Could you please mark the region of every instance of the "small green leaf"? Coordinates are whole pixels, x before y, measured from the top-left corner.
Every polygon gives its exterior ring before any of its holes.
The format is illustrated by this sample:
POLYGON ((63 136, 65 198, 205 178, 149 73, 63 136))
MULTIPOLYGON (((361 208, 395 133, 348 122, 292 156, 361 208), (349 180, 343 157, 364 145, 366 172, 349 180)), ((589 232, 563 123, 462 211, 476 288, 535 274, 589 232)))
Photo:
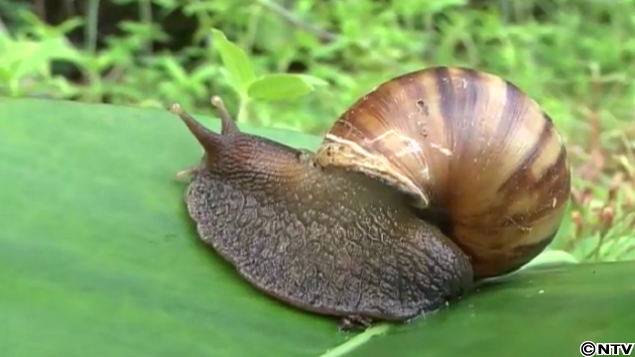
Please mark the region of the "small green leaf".
POLYGON ((246 93, 248 88, 256 78, 254 70, 245 51, 227 39, 223 32, 212 28, 215 42, 215 46, 219 51, 223 64, 227 69, 231 78, 235 90, 239 92, 242 95, 246 93))
POLYGON ((263 76, 255 81, 248 87, 248 96, 253 99, 270 100, 277 100, 303 96, 311 92, 314 88, 306 79, 301 76, 287 73, 277 73, 263 76))
POLYGON ((318 86, 328 86, 329 84, 328 82, 318 77, 304 74, 299 74, 296 76, 298 76, 305 80, 309 84, 317 87, 318 86))

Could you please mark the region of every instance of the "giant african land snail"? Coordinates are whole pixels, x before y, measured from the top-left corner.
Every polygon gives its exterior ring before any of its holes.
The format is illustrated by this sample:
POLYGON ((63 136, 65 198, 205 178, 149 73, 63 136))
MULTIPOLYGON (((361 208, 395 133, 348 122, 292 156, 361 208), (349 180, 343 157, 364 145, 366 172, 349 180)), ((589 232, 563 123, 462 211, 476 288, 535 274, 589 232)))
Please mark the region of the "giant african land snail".
POLYGON ((559 228, 570 192, 570 175, 566 150, 549 116, 535 102, 510 83, 495 75, 463 68, 435 67, 402 75, 385 82, 352 105, 335 122, 316 153, 292 148, 257 136, 241 133, 217 97, 213 101, 222 116, 221 134, 208 130, 177 105, 172 106, 205 150, 200 166, 189 171, 193 175, 186 194, 187 208, 202 239, 228 260, 247 281, 266 293, 304 310, 342 317, 342 321, 367 323, 372 320, 404 321, 436 309, 466 292, 479 280, 515 271, 540 253, 550 243, 559 228))

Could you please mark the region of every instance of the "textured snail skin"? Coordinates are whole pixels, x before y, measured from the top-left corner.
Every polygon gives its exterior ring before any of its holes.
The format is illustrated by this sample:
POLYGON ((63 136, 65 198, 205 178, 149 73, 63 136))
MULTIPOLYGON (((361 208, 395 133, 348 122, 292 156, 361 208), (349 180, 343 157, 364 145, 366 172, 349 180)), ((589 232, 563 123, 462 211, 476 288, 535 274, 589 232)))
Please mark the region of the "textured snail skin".
POLYGON ((239 274, 259 289, 293 306, 321 314, 377 320, 403 321, 437 309, 469 290, 473 282, 472 269, 468 257, 435 227, 416 216, 404 202, 403 194, 363 174, 335 167, 324 169, 315 164, 311 153, 297 150, 257 136, 240 133, 233 123, 224 120, 221 135, 205 128, 184 112, 176 111, 206 151, 200 166, 190 171, 192 178, 185 195, 187 210, 195 223, 200 237, 235 267, 239 274))
POLYGON ((317 154, 317 162, 322 166, 344 167, 376 177, 411 196, 412 204, 420 209, 420 215, 434 223, 471 258, 476 280, 508 273, 516 270, 537 256, 553 239, 563 218, 570 193, 570 173, 566 150, 550 118, 537 104, 512 84, 494 75, 461 68, 437 67, 407 74, 386 82, 360 99, 339 117, 327 134, 317 154))

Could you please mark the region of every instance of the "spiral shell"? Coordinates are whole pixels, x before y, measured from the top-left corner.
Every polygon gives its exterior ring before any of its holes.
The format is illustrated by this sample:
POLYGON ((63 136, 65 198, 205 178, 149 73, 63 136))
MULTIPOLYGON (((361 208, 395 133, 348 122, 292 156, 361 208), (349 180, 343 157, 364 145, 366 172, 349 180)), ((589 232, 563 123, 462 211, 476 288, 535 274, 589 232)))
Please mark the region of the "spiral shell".
POLYGON ((345 166, 376 177, 408 193, 424 218, 427 212, 441 212, 433 222, 471 258, 477 280, 514 271, 534 258, 552 241, 560 226, 571 190, 570 173, 566 148, 551 119, 534 100, 524 94, 513 84, 492 74, 457 67, 435 67, 402 75, 386 82, 358 100, 336 120, 316 154, 316 161, 323 166, 345 166))

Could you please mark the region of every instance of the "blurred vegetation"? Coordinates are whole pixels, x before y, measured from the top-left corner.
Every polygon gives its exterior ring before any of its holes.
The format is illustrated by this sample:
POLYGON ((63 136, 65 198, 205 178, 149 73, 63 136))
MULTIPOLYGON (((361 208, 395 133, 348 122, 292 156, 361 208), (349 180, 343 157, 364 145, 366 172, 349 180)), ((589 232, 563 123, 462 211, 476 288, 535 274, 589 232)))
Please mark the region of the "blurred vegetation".
POLYGON ((581 261, 635 258, 635 246, 632 232, 635 225, 634 111, 635 107, 635 0, 438 0, 434 1, 402 0, 329 1, 325 0, 79 0, 0 0, 0 96, 27 96, 140 106, 166 107, 167 103, 178 102, 193 113, 213 115, 208 99, 213 93, 223 97, 231 111, 238 114, 241 122, 299 130, 320 135, 343 110, 366 91, 395 75, 433 65, 461 65, 495 73, 517 84, 546 108, 567 141, 574 172, 574 192, 570 214, 554 247, 568 250, 581 261), (245 100, 233 88, 227 68, 222 65, 213 28, 221 30, 229 40, 245 51, 255 74, 290 73, 310 75, 314 90, 308 95, 279 100, 245 100))

